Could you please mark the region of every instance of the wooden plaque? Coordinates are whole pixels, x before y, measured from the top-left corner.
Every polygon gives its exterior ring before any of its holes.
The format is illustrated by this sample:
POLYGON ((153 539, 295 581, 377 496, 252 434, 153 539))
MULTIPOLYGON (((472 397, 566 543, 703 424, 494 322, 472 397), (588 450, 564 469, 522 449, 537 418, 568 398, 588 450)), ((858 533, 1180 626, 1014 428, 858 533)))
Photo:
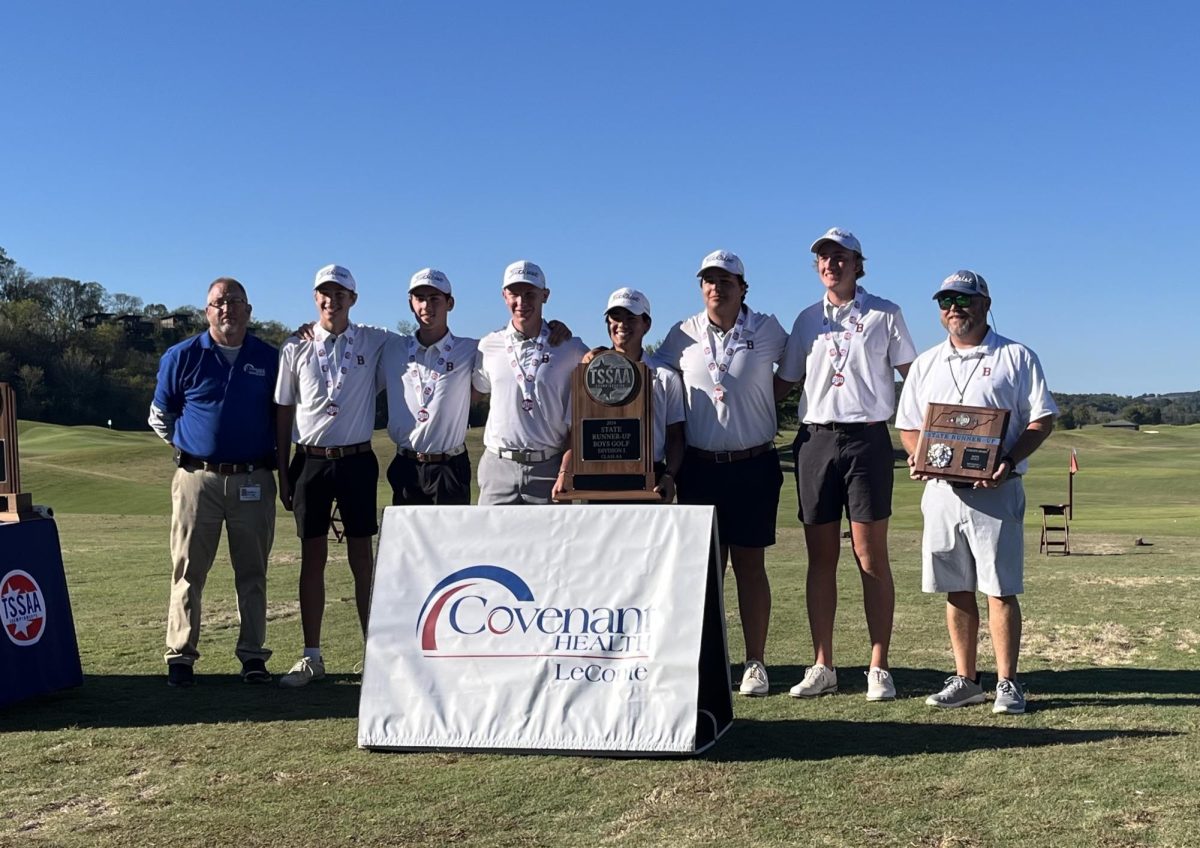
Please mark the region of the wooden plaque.
POLYGON ((32 495, 20 491, 20 477, 15 396, 10 384, 0 382, 0 521, 11 522, 31 519, 38 517, 32 510, 32 495))
POLYGON ((604 350, 588 363, 577 366, 572 378, 572 457, 565 481, 567 491, 558 497, 562 500, 659 501, 661 496, 653 491, 656 481, 653 465, 653 383, 648 367, 614 350, 604 350))
POLYGON ((929 403, 914 458, 915 471, 919 474, 955 482, 971 483, 992 477, 1003 457, 1002 445, 1010 414, 1009 410, 1004 409, 937 403, 929 403))

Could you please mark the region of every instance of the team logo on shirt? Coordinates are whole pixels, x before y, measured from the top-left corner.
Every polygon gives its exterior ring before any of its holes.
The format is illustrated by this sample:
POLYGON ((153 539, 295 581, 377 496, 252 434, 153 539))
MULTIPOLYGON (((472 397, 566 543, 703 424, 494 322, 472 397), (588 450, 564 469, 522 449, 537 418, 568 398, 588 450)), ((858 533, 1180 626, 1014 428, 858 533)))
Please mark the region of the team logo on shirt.
POLYGON ((266 369, 256 367, 249 363, 244 364, 243 372, 252 376, 265 377, 267 372, 266 369))
POLYGON ((992 370, 990 366, 984 366, 982 369, 982 376, 987 377, 991 375, 992 370))
POLYGON ((20 647, 32 646, 39 641, 45 630, 46 618, 46 609, 44 596, 36 580, 28 573, 22 570, 13 570, 6 574, 0 584, 0 623, 11 642, 20 647))

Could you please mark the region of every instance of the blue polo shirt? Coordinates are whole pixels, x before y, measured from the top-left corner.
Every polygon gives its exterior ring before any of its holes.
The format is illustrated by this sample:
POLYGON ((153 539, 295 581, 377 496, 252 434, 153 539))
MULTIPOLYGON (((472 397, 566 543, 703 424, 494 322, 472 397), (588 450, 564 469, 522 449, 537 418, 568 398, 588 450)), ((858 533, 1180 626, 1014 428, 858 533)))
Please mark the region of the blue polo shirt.
POLYGON ((246 335, 236 361, 230 366, 207 331, 169 348, 161 358, 153 403, 160 409, 178 416, 175 426, 173 441, 175 447, 195 457, 209 462, 248 463, 275 458, 273 394, 278 368, 278 350, 252 335, 246 335))

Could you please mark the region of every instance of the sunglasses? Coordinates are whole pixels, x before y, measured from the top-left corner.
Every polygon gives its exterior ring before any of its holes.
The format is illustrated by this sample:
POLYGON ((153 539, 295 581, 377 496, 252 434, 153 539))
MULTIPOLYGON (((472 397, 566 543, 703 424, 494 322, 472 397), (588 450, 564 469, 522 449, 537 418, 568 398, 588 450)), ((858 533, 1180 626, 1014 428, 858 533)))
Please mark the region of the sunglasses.
POLYGON ((963 309, 968 308, 971 304, 973 296, 964 294, 954 294, 952 295, 942 295, 937 297, 936 300, 941 310, 949 310, 953 305, 963 309))

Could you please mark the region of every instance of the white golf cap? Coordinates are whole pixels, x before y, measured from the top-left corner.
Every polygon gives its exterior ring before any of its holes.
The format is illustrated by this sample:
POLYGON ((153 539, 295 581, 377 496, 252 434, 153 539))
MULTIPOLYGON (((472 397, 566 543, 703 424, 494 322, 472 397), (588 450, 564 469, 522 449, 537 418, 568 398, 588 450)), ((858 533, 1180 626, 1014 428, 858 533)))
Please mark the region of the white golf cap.
POLYGON ((546 281, 542 269, 535 263, 525 260, 519 260, 507 266, 504 273, 502 287, 522 283, 528 283, 540 289, 546 289, 546 281))
POLYGON ((424 268, 415 273, 411 278, 408 288, 409 294, 418 288, 426 286, 432 287, 447 295, 452 293, 450 281, 442 271, 430 268, 424 268))
POLYGON ((744 278, 745 274, 742 260, 735 254, 726 250, 716 250, 704 257, 697 275, 701 276, 704 270, 711 268, 719 268, 744 278))
POLYGON ((941 294, 949 292, 990 297, 987 283, 981 275, 969 270, 959 270, 945 279, 932 298, 937 299, 941 294))
POLYGON ((651 311, 649 299, 643 292, 628 287, 624 287, 614 291, 610 296, 605 311, 605 315, 614 308, 621 307, 636 315, 644 315, 651 318, 651 311))
POLYGON ((356 283, 354 277, 348 269, 340 265, 330 264, 320 269, 316 274, 313 288, 315 289, 328 282, 334 283, 352 292, 356 292, 356 283))
POLYGON ((848 249, 856 252, 862 257, 862 248, 859 241, 851 232, 837 227, 833 227, 812 243, 810 250, 812 253, 816 253, 823 242, 830 241, 838 244, 848 249))

